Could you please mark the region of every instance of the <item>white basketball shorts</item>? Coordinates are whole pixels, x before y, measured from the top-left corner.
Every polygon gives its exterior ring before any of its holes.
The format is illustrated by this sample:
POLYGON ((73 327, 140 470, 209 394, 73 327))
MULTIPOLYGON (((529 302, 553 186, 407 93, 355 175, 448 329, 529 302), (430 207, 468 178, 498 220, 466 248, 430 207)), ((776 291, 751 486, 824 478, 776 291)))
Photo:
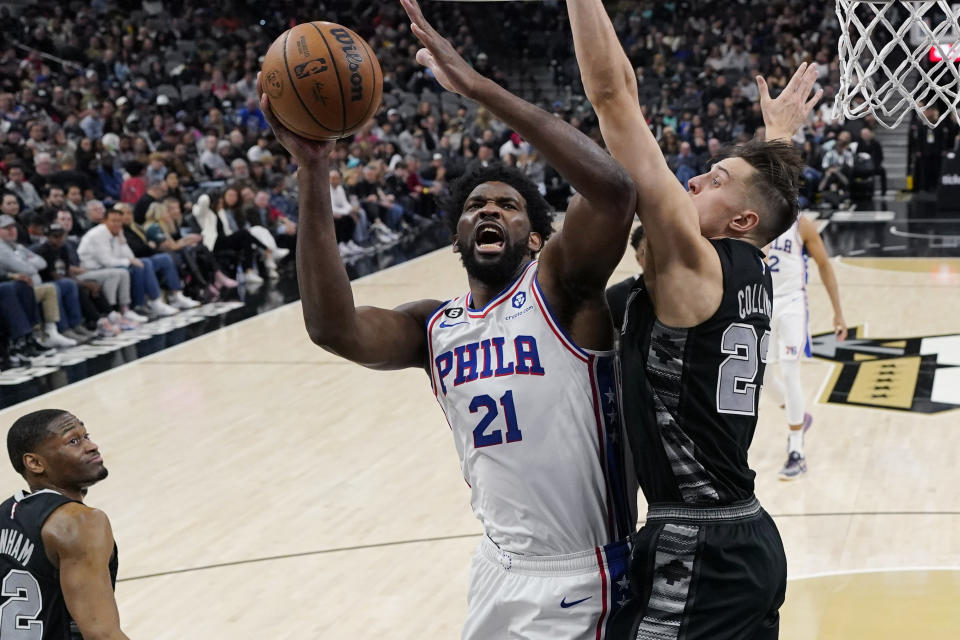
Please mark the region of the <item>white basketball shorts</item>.
POLYGON ((773 314, 771 320, 771 337, 767 363, 781 360, 795 360, 805 354, 809 340, 807 313, 807 305, 805 293, 801 292, 783 299, 775 298, 773 302, 773 314))
POLYGON ((630 557, 629 544, 625 541, 562 556, 521 556, 500 550, 489 538, 484 537, 473 557, 468 595, 468 613, 462 636, 463 640, 601 640, 604 636, 606 624, 613 612, 625 602, 629 594, 627 571, 630 557))

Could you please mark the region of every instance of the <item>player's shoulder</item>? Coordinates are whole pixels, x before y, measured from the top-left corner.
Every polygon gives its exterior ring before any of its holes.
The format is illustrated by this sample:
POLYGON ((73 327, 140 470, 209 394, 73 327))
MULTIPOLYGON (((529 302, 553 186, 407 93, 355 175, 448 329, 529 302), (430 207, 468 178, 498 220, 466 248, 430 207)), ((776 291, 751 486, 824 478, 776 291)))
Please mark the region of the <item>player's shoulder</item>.
POLYGON ((87 506, 79 502, 67 502, 54 510, 47 519, 42 530, 45 541, 49 538, 53 541, 63 544, 75 544, 99 536, 107 535, 112 538, 110 522, 106 513, 99 509, 87 506))

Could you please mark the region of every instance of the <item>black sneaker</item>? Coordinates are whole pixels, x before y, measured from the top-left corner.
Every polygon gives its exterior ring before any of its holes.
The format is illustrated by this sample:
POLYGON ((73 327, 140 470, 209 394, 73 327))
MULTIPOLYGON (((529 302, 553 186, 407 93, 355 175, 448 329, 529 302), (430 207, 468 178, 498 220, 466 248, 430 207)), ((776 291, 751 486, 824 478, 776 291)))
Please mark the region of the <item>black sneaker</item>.
POLYGON ((35 358, 53 354, 57 350, 42 347, 32 335, 20 339, 15 346, 15 350, 20 354, 30 358, 35 358))

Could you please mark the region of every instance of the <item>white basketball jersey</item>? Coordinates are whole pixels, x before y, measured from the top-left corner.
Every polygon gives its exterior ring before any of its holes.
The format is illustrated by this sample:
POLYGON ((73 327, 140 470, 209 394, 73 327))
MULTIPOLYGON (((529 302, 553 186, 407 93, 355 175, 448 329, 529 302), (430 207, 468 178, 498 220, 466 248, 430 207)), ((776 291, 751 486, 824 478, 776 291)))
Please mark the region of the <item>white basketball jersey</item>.
POLYGON ((464 477, 472 492, 471 505, 487 536, 505 551, 526 555, 563 555, 610 543, 633 532, 636 519, 636 482, 626 480, 625 470, 633 467, 624 457, 625 438, 621 426, 613 352, 591 352, 574 345, 553 318, 536 280, 537 262, 532 261, 518 279, 480 310, 471 309, 470 294, 448 301, 433 313, 427 323, 433 389, 452 430, 464 477))
MULTIPOLYGON (((772 243, 769 249, 767 261, 772 277, 774 299, 786 299, 800 293, 805 293, 807 279, 806 258, 802 240, 799 233, 798 222, 795 221, 792 226, 772 243)), ((775 302, 774 307, 774 314, 778 308, 775 302)))

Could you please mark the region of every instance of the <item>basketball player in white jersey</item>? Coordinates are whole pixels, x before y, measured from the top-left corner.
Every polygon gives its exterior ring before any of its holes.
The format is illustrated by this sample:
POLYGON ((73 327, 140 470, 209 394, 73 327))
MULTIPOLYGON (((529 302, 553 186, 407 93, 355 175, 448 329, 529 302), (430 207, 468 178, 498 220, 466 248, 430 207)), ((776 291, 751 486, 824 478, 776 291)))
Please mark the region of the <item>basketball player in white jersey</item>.
POLYGON ((793 480, 806 472, 807 466, 803 447, 804 433, 810 428, 813 418, 806 410, 800 378, 800 355, 810 356, 806 289, 807 279, 806 259, 808 255, 814 259, 834 310, 833 326, 839 342, 847 337, 847 327, 842 311, 836 277, 822 240, 813 221, 801 215, 793 225, 769 245, 767 259, 773 282, 773 312, 771 318, 771 339, 767 363, 780 361, 780 376, 773 376, 771 388, 779 395, 786 410, 789 429, 787 462, 779 472, 780 479, 793 480))
POLYGON ((389 309, 355 307, 348 277, 339 257, 327 182, 332 144, 306 140, 279 125, 264 94, 261 106, 278 139, 298 161, 300 191, 297 266, 306 329, 314 342, 330 352, 373 369, 422 368, 429 376, 432 390, 448 420, 474 510, 485 532, 472 564, 464 638, 595 639, 603 637, 606 622, 622 596, 628 552, 624 538, 635 529, 636 484, 627 481, 613 368, 613 334, 604 297, 604 287, 622 255, 637 203, 631 178, 611 157, 571 125, 519 99, 474 71, 425 20, 415 2, 404 0, 414 34, 426 46, 416 54, 444 87, 477 101, 531 143, 576 189, 562 230, 552 233, 549 209, 535 185, 515 170, 498 165, 469 174, 453 186, 448 212, 453 233, 453 251, 460 254, 467 271, 468 291, 450 301, 422 300, 389 309))

